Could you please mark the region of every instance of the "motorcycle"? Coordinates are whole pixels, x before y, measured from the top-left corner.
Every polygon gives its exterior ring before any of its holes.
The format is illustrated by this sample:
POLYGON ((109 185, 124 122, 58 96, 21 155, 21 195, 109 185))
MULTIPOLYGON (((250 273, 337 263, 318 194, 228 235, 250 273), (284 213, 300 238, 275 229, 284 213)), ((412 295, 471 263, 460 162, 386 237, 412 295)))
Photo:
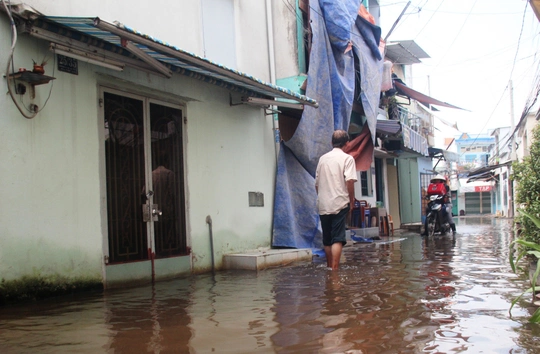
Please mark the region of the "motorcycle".
POLYGON ((451 227, 447 220, 445 213, 445 209, 444 196, 438 195, 432 195, 427 197, 429 200, 426 210, 425 233, 427 236, 431 237, 437 232, 444 236, 447 232, 451 232, 451 227))

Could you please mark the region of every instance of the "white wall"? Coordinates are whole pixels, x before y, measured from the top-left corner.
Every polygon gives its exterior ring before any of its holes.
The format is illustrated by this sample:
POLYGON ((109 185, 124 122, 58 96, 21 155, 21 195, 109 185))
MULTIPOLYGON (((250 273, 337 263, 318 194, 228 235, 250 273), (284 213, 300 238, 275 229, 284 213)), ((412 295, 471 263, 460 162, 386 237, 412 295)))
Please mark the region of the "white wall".
POLYGON ((137 0, 129 1, 109 1, 105 0, 87 1, 81 1, 59 0, 55 1, 33 0, 25 0, 24 3, 30 5, 45 15, 51 16, 98 17, 108 22, 118 21, 139 31, 175 45, 180 48, 203 56, 201 16, 201 10, 200 1, 187 0, 173 1, 160 0, 146 1, 137 0))
POLYGON ((273 140, 271 116, 264 116, 261 110, 243 106, 229 107, 227 93, 210 89, 203 102, 194 102, 188 105, 188 155, 187 164, 191 234, 195 268, 208 266, 210 261, 208 257, 210 249, 208 226, 205 221, 207 214, 211 216, 213 224, 213 234, 216 265, 220 265, 223 254, 270 245, 275 169, 275 156, 273 140), (248 207, 248 191, 264 192, 264 207, 248 207))
POLYGON ((270 71, 270 63, 268 43, 268 38, 265 0, 251 1, 253 0, 242 0, 237 2, 236 10, 237 48, 236 54, 238 67, 242 71, 253 75, 256 73, 258 78, 267 82, 271 82, 270 71))
POLYGON ((204 53, 204 56, 231 68, 237 68, 236 57, 235 28, 235 17, 234 0, 201 0, 204 53))
POLYGON ((34 0, 25 0, 23 1, 48 16, 98 17, 109 22, 118 21, 138 31, 169 43, 179 48, 254 76, 265 81, 269 81, 268 54, 265 4, 263 0, 256 1, 248 0, 226 0, 226 4, 219 0, 192 0, 168 1, 164 0, 144 1, 137 0, 129 1, 122 0, 116 1, 99 0, 93 1, 83 1, 61 0, 54 1, 34 0), (228 5, 233 4, 234 18, 230 18, 230 13, 224 13, 219 11, 203 16, 203 1, 210 6, 221 3, 220 8, 230 9, 228 5), (202 33, 205 28, 207 31, 206 36, 202 33), (236 49, 229 47, 236 44, 236 49))
POLYGON ((295 76, 299 74, 297 51, 298 46, 296 22, 296 15, 293 9, 288 5, 286 1, 272 1, 272 10, 274 18, 274 40, 276 56, 275 55, 276 65, 276 74, 277 78, 285 78, 295 76))
POLYGON ((533 136, 533 130, 537 123, 536 117, 536 113, 529 113, 526 118, 524 123, 524 127, 519 130, 522 134, 516 134, 516 141, 519 145, 516 149, 517 160, 522 161, 524 157, 530 155, 530 147, 532 142, 533 136))
MULTIPOLYGON (((76 80, 65 81, 60 74, 53 84, 36 86, 36 103, 44 110, 31 120, 25 119, 16 108, 9 95, 0 95, 2 111, 0 122, 0 140, 2 144, 0 151, 0 194, 3 201, 0 207, 0 273, 2 278, 8 279, 39 272, 47 274, 58 272, 71 276, 99 277, 101 273, 102 253, 100 208, 99 159, 97 152, 99 148, 97 117, 97 93, 95 84, 83 85, 79 84, 92 79, 93 73, 83 69, 76 80), (51 96, 45 107, 45 102, 51 89, 51 96)), ((32 58, 40 58, 48 51, 47 43, 20 36, 16 52, 15 67, 30 67, 32 58)), ((5 68, 10 45, 3 40, 0 45, 0 67, 5 68)), ((7 33, 7 18, 0 15, 1 32, 7 33)), ((16 97, 22 100, 26 106, 31 102, 28 94, 16 97)))

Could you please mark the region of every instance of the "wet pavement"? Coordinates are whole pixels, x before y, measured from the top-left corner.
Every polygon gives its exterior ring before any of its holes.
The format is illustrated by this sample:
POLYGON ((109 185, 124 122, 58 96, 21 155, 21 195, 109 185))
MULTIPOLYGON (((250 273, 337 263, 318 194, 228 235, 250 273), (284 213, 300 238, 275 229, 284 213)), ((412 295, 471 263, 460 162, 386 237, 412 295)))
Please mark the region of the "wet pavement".
POLYGON ((457 217, 458 235, 440 236, 428 241, 413 233, 404 233, 370 244, 356 244, 345 247, 342 268, 335 273, 327 269, 323 260, 260 271, 227 271, 162 282, 152 286, 50 299, 37 303, 0 308, 0 353, 324 353, 540 353, 540 326, 527 323, 528 317, 534 310, 527 299, 514 308, 510 317, 508 310, 512 299, 529 285, 526 279, 513 274, 508 263, 508 246, 512 239, 510 219, 457 217))

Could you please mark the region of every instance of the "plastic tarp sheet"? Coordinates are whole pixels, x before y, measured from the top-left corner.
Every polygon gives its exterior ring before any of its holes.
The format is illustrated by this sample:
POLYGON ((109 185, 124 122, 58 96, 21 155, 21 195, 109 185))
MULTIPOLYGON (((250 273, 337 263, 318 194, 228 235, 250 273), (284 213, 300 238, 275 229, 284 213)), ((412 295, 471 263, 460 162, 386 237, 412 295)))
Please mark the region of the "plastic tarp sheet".
POLYGON ((361 96, 366 112, 371 131, 374 136, 383 62, 374 57, 355 24, 361 0, 321 0, 310 2, 310 10, 312 33, 312 44, 306 94, 319 102, 319 108, 306 106, 296 131, 290 140, 281 143, 277 166, 272 247, 308 248, 317 249, 322 248, 322 235, 316 203, 317 197, 314 185, 316 167, 320 156, 332 149, 331 138, 333 131, 337 129, 348 130, 355 90, 355 74, 354 56, 352 50, 345 53, 348 43, 352 40, 355 55, 359 56, 360 66, 366 66, 362 71, 361 96), (371 65, 365 64, 367 57, 371 65))

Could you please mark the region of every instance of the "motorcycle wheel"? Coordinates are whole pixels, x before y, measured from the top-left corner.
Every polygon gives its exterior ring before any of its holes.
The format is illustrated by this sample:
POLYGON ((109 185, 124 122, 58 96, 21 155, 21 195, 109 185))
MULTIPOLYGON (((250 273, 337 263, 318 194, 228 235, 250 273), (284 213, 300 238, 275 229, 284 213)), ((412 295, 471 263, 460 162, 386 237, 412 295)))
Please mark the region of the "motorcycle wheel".
POLYGON ((427 233, 429 237, 433 237, 435 232, 435 220, 434 218, 430 218, 429 220, 428 218, 427 229, 427 233))

